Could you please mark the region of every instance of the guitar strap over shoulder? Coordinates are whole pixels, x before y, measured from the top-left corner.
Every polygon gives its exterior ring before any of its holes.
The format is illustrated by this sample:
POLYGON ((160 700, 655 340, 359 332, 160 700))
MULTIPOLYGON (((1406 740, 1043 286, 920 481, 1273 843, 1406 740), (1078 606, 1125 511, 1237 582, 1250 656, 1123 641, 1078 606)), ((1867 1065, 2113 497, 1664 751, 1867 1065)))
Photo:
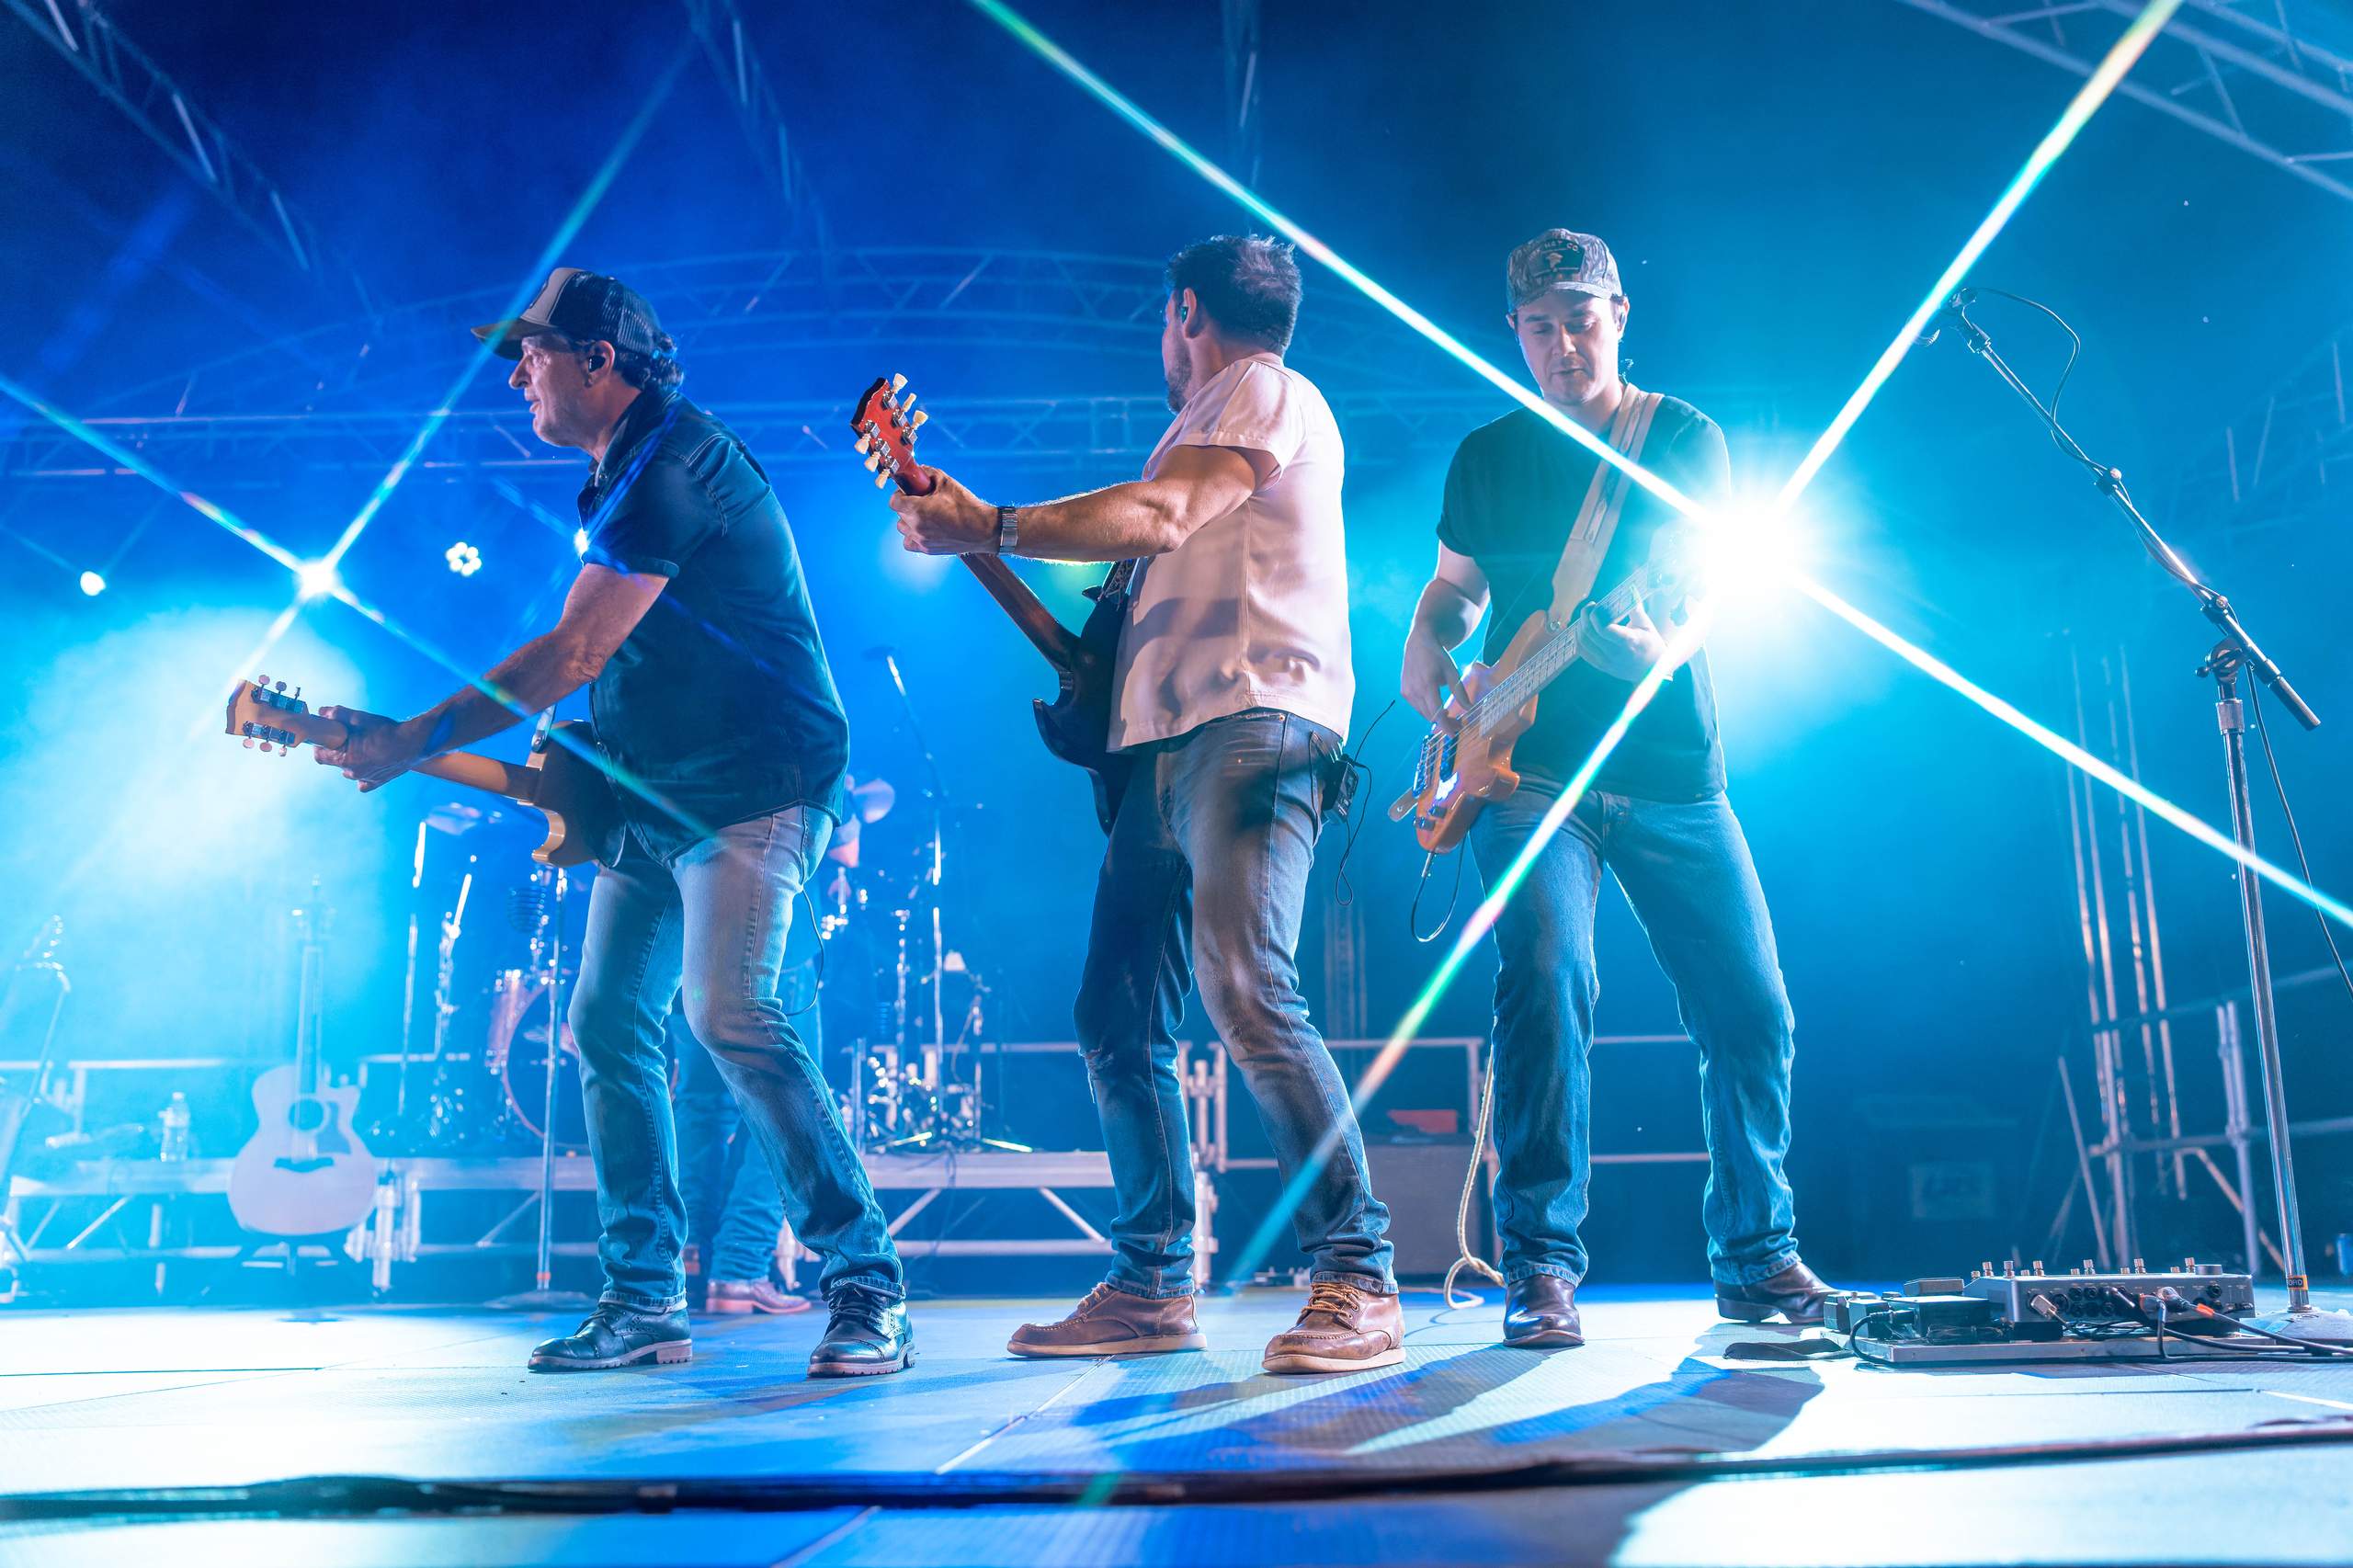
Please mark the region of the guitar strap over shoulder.
MULTIPOLYGON (((1554 627, 1564 626, 1589 595, 1615 532, 1631 481, 1616 465, 1599 461, 1553 575, 1549 619, 1554 627)), ((1640 391, 1629 383, 1607 437, 1611 448, 1631 460, 1640 460, 1662 394, 1640 391)))

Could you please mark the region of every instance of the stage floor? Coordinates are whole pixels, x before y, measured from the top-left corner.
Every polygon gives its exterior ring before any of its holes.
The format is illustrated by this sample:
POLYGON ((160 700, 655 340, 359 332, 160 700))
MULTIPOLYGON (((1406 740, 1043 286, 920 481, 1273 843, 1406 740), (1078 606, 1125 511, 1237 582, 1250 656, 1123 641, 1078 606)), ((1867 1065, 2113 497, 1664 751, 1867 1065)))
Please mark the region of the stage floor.
POLYGON ((1502 1490, 1387 1490, 1323 1501, 924 1506, 875 1493, 1066 1477, 1376 1475, 1426 1489, 1431 1477, 1572 1456, 1813 1455, 2271 1429, 2278 1424, 2353 1419, 2353 1365, 2230 1364, 1923 1371, 1727 1359, 1727 1346, 1790 1334, 1721 1324, 1699 1296, 1591 1291, 1586 1348, 1546 1356, 1494 1345, 1495 1306, 1445 1313, 1432 1292, 1408 1294, 1409 1357, 1403 1367, 1328 1379, 1273 1378, 1258 1370, 1259 1346, 1297 1311, 1299 1293, 1265 1290, 1205 1304, 1208 1353, 1126 1361, 1025 1362, 1003 1356, 1006 1330, 1068 1303, 971 1300, 917 1304, 918 1366, 898 1378, 810 1383, 800 1373, 819 1314, 699 1324, 691 1364, 598 1374, 529 1376, 521 1360, 551 1320, 465 1309, 0 1312, 0 1493, 233 1485, 321 1475, 551 1481, 829 1479, 867 1490, 845 1506, 267 1519, 224 1516, 0 1521, 0 1563, 665 1564, 1193 1564, 1617 1563, 2342 1562, 2353 1557, 2353 1443, 1858 1474, 1591 1483, 1502 1490))

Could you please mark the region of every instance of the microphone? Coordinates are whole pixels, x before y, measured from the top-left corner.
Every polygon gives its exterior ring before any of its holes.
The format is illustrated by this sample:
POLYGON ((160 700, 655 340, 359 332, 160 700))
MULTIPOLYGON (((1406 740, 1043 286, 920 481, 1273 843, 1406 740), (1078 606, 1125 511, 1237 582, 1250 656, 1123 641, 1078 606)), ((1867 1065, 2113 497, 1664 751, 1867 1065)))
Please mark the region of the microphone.
POLYGON ((1913 337, 1914 346, 1926 347, 1934 344, 1940 336, 1943 324, 1948 318, 1959 319, 1975 298, 1975 290, 1964 288, 1956 290, 1927 320, 1922 331, 1913 337))

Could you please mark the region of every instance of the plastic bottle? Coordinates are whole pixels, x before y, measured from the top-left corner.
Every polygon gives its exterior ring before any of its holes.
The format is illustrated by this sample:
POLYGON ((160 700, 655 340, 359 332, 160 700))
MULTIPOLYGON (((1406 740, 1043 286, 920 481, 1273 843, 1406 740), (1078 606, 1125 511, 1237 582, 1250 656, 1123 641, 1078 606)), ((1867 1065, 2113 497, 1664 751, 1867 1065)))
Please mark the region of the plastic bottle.
POLYGON ((184 1092, 175 1091, 160 1115, 159 1155, 163 1160, 185 1160, 191 1156, 191 1112, 184 1092))

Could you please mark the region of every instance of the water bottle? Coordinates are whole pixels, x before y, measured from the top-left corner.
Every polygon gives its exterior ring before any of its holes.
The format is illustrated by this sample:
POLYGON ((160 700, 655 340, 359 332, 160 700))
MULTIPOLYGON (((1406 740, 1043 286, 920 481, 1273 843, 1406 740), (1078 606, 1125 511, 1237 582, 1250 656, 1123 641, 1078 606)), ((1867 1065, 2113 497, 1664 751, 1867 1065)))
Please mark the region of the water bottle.
POLYGON ((190 1156, 191 1145, 190 1129, 191 1112, 184 1092, 175 1091, 160 1115, 159 1154, 163 1160, 185 1160, 190 1156))

